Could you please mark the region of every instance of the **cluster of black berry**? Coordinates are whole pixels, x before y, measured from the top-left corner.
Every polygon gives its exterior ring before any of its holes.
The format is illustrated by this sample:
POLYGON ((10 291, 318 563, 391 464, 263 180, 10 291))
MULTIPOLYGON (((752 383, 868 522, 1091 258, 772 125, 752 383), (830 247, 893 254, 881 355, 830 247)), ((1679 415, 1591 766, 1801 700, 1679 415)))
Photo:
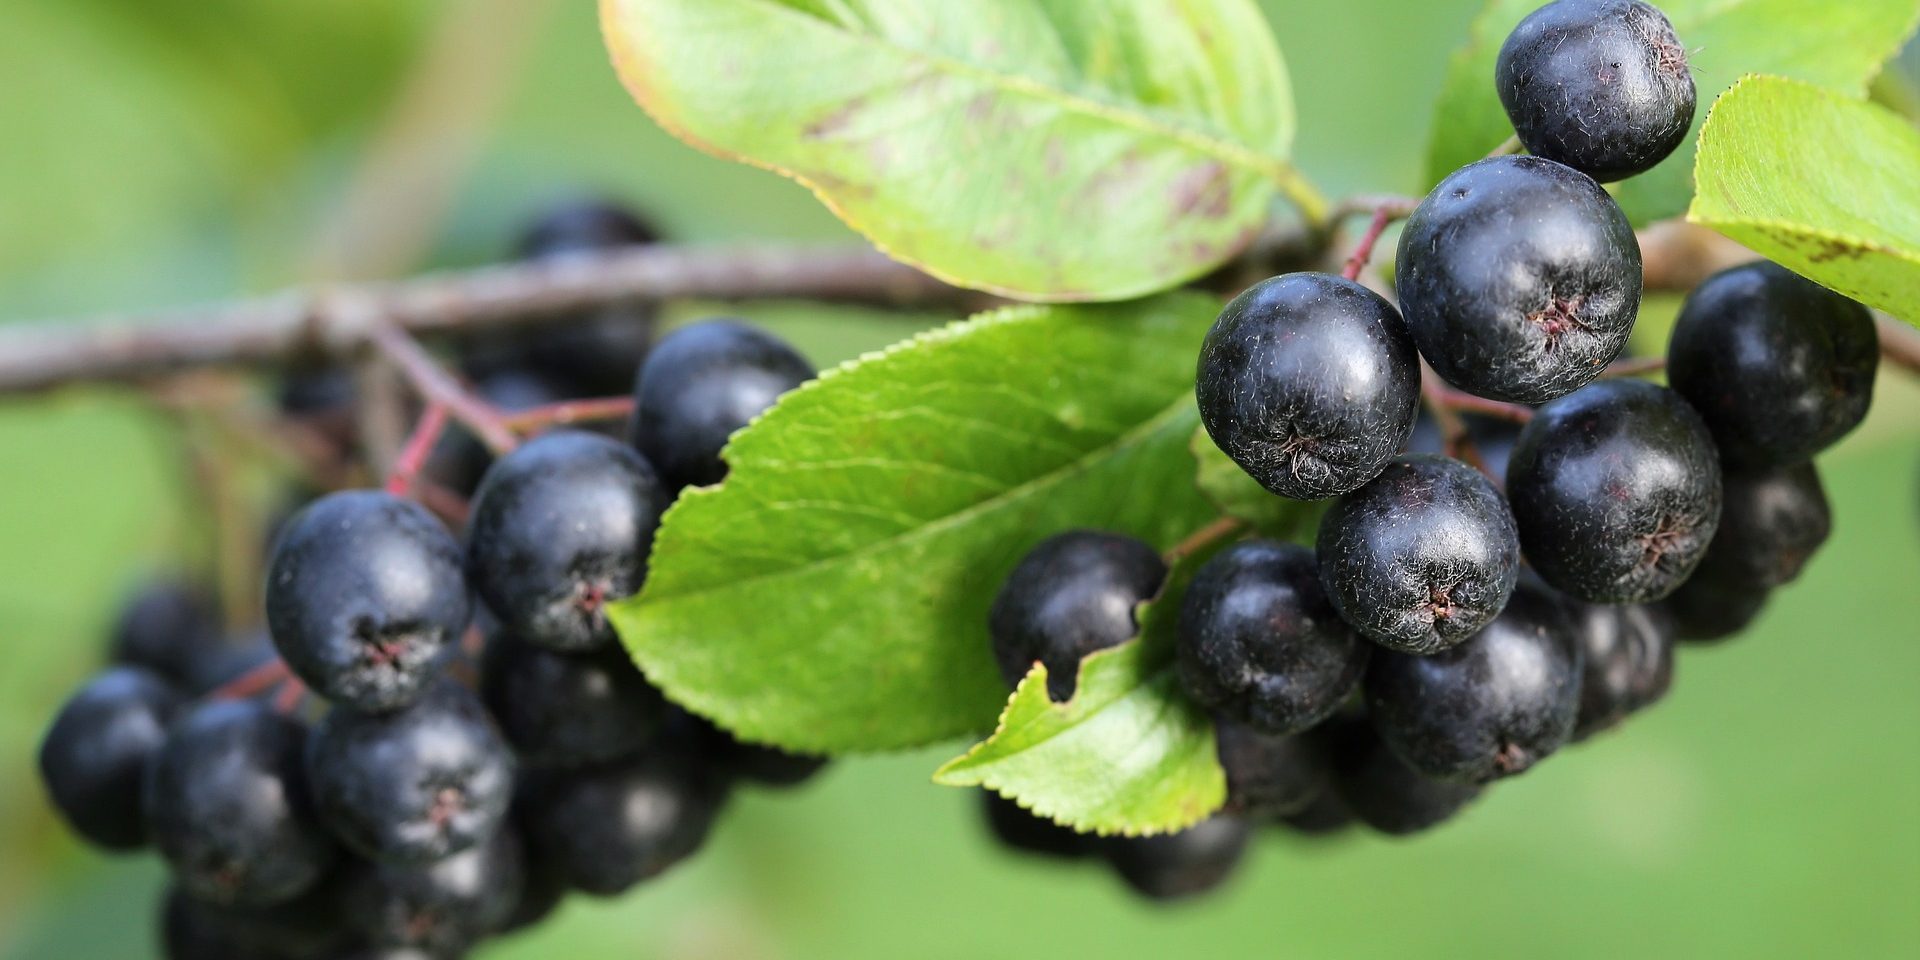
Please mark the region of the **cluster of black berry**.
MULTIPOLYGON (((1196 892, 1226 877, 1257 821, 1322 833, 1354 820, 1388 834, 1408 834, 1443 822, 1485 789, 1658 700, 1670 685, 1674 641, 1720 639, 1745 626, 1773 588, 1792 580, 1829 532, 1828 507, 1811 458, 1862 421, 1879 358, 1874 322, 1865 308, 1767 262, 1734 268, 1709 279, 1687 300, 1670 343, 1667 387, 1632 379, 1598 379, 1624 350, 1638 313, 1644 276, 1635 231, 1600 182, 1634 175, 1664 159, 1686 135, 1696 103, 1684 51, 1663 14, 1640 0, 1559 0, 1530 15, 1505 42, 1496 82, 1527 155, 1489 158, 1451 174, 1413 211, 1399 243, 1396 305, 1346 277, 1301 273, 1267 279, 1229 303, 1205 340, 1196 374, 1200 416, 1217 445, 1271 493, 1303 501, 1331 498, 1312 548, 1260 539, 1231 544, 1194 573, 1180 614, 1177 657, 1185 691, 1214 714, 1229 791, 1228 812, 1171 837, 1097 842, 1134 886, 1155 897, 1196 892), (1486 454, 1478 469, 1441 452, 1437 428, 1419 429, 1423 360, 1447 382, 1524 420, 1471 419, 1465 437, 1486 454)), ((1015 571, 992 614, 994 647, 1010 684, 1044 662, 1056 700, 1071 696, 1080 657, 1135 636, 1134 607, 1157 593, 1168 571, 1151 547, 1125 537, 1075 531, 1043 543, 1015 571)), ((1093 847, 996 800, 989 809, 1002 836, 1023 849, 1078 852, 1093 847)))
MULTIPOLYGON (((110 667, 67 701, 42 743, 39 766, 54 804, 81 836, 111 851, 156 847, 174 877, 163 906, 165 955, 180 960, 457 957, 482 940, 540 921, 569 890, 609 896, 660 873, 698 850, 735 781, 789 786, 813 775, 825 760, 746 744, 664 701, 618 646, 605 605, 639 590, 658 519, 679 489, 719 481, 726 438, 815 371, 779 339, 739 323, 712 320, 679 329, 648 350, 629 341, 636 317, 590 318, 557 336, 468 345, 462 368, 498 402, 536 404, 617 387, 636 391, 630 442, 583 430, 548 431, 493 462, 465 436, 444 442, 425 471, 473 498, 463 542, 421 504, 379 489, 327 492, 278 526, 266 575, 265 616, 271 644, 231 644, 196 591, 168 585, 141 595, 123 614, 110 667), (331 704, 311 725, 300 684, 331 704), (296 677, 269 701, 270 678, 296 677)), ((601 207, 558 213, 533 231, 529 254, 546 257, 648 239, 632 219, 601 207)), ((307 380, 289 405, 313 413, 352 394, 307 380)))

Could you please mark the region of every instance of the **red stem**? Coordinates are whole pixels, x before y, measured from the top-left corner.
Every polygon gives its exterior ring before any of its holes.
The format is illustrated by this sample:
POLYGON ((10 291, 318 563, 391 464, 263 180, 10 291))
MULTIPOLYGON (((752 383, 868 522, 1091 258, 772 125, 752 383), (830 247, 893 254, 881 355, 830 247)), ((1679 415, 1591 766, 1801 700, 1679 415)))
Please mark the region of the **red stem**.
POLYGON ((397 496, 406 496, 411 493, 420 472, 445 429, 447 422, 447 409, 439 403, 428 403, 392 468, 385 485, 388 492, 397 496))
POLYGON ((632 414, 635 399, 631 396, 612 397, 577 400, 550 404, 504 414, 501 421, 517 433, 531 433, 551 427, 587 422, 601 422, 620 419, 632 414))
POLYGON ((1524 425, 1535 415, 1532 409, 1523 405, 1486 399, 1445 386, 1436 375, 1429 373, 1423 380, 1423 394, 1430 406, 1440 406, 1453 413, 1471 413, 1524 425))
POLYGON ((283 661, 276 657, 226 682, 208 694, 210 699, 245 699, 258 695, 291 678, 291 672, 283 661))
POLYGON ((289 677, 279 689, 273 704, 275 710, 284 714, 291 714, 300 707, 308 692, 306 685, 296 677, 289 677))
POLYGON ((1621 378, 1642 376, 1663 371, 1666 366, 1666 359, 1662 357, 1647 357, 1618 360, 1608 366, 1601 376, 1603 378, 1621 378))
POLYGON ((1423 401, 1440 429, 1444 453, 1462 460, 1481 472, 1497 485, 1501 481, 1487 467, 1478 452, 1458 411, 1458 398, 1470 396, 1444 386, 1437 375, 1422 361, 1421 366, 1421 389, 1423 401))
POLYGON ((1249 528, 1248 523, 1240 518, 1229 516, 1222 516, 1202 527, 1165 552, 1164 559, 1169 568, 1184 558, 1217 543, 1237 536, 1249 528))
POLYGON ((411 336, 391 322, 381 321, 374 324, 369 335, 376 348, 396 365, 416 391, 429 403, 443 406, 451 417, 466 426, 495 455, 507 454, 517 446, 517 438, 504 422, 496 409, 464 388, 411 336))
POLYGON ((1383 204, 1373 214, 1369 227, 1346 262, 1342 274, 1344 278, 1351 281, 1356 280, 1371 260, 1377 243, 1389 225, 1395 218, 1395 209, 1383 204))

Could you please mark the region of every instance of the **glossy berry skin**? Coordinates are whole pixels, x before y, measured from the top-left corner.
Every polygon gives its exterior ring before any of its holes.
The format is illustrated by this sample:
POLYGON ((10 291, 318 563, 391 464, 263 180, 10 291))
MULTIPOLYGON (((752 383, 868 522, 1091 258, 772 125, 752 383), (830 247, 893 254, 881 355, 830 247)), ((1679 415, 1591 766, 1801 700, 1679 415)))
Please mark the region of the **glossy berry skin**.
POLYGON ((1507 493, 1527 559, 1551 586, 1576 598, 1595 603, 1642 603, 1660 599, 1679 587, 1702 558, 1718 527, 1723 498, 1721 467, 1707 429, 1693 409, 1672 391, 1642 381, 1609 379, 1541 408, 1522 433, 1509 467, 1507 493))
POLYGON ((1730 470, 1723 477, 1724 502, 1719 529, 1690 580, 1760 593, 1792 582, 1831 534, 1832 520, 1828 502, 1815 465, 1811 462, 1772 470, 1730 470))
POLYGON ((1032 549, 1011 572, 990 608, 989 627, 995 659, 1009 688, 1017 687, 1036 661, 1046 666, 1048 695, 1057 702, 1070 699, 1076 687, 1080 661, 1088 654, 1123 643, 1136 635, 1135 607, 1156 595, 1167 573, 1160 556, 1150 545, 1132 538, 1098 531, 1078 530, 1057 534, 1032 549))
POLYGON ((94 845, 111 850, 132 850, 146 844, 147 828, 141 804, 141 787, 145 766, 165 741, 167 725, 181 702, 174 689, 152 672, 126 665, 104 671, 66 701, 40 744, 38 758, 40 774, 54 806, 74 831, 94 845))
POLYGON ((1641 0, 1557 0, 1528 15, 1508 37, 1499 54, 1495 77, 1497 91, 1522 144, 1531 154, 1563 163, 1603 183, 1641 174, 1666 159, 1685 139, 1694 117, 1697 95, 1685 48, 1662 11, 1641 0))
POLYGON ((1137 893, 1152 900, 1171 901, 1190 898, 1217 888, 1231 876, 1243 857, 1252 833, 1248 820, 1222 813, 1176 833, 1134 838, 1116 837, 1103 841, 1102 850, 1120 878, 1137 893))
POLYGON ((184 581, 164 578, 145 584, 126 601, 118 617, 109 643, 113 662, 142 667, 175 685, 186 686, 193 664, 210 650, 222 647, 222 629, 216 602, 204 589, 184 581))
POLYGON ((1184 687, 1195 700, 1222 716, 1273 736, 1305 730, 1332 714, 1355 688, 1365 670, 1370 647, 1341 619, 1323 591, 1313 550, 1270 541, 1246 541, 1229 547, 1200 567, 1187 590, 1178 622, 1177 661, 1184 687))
POLYGON ((419 949, 434 957, 459 956, 489 934, 503 927, 519 901, 525 877, 524 843, 516 831, 506 828, 482 844, 440 860, 424 864, 358 863, 351 867, 342 882, 341 918, 364 940, 374 947, 419 949))
POLYGON ((199 900, 225 905, 264 906, 288 901, 314 888, 334 861, 337 850, 313 811, 301 757, 308 732, 298 723, 255 701, 210 701, 178 717, 148 768, 144 784, 144 803, 152 839, 185 892, 199 900))
POLYGON ((1351 829, 1357 820, 1329 781, 1328 787, 1319 794, 1300 812, 1278 818, 1275 823, 1291 834, 1312 840, 1331 839, 1351 829))
POLYGON ((1442 181, 1409 218, 1399 243, 1397 284, 1406 323, 1421 354, 1445 380, 1476 395, 1504 401, 1542 403, 1567 394, 1595 379, 1623 350, 1636 318, 1643 288, 1641 253, 1630 222, 1599 184, 1574 169, 1536 157, 1498 157, 1468 165, 1442 181))
POLYGON ((730 436, 772 405, 780 396, 814 377, 815 371, 805 358, 779 338, 737 320, 709 320, 683 327, 660 340, 642 364, 635 385, 636 405, 632 428, 633 443, 657 469, 670 490, 717 483, 727 474, 720 453, 730 436))
POLYGON ((1397 311, 1377 294, 1354 282, 1328 274, 1294 273, 1265 280, 1244 291, 1226 306, 1206 336, 1198 361, 1196 388, 1201 419, 1216 445, 1267 490, 1292 499, 1315 500, 1347 492, 1370 480, 1410 437, 1418 403, 1419 371, 1413 344, 1397 311))
POLYGON ((468 536, 467 568, 474 588, 506 629, 528 642, 560 651, 579 651, 611 646, 616 636, 605 614, 605 604, 638 591, 645 577, 647 556, 667 498, 650 464, 632 448, 597 434, 562 430, 539 436, 500 460, 487 472, 474 501, 468 536))
POLYGON ((1425 831, 1452 818, 1479 796, 1483 788, 1474 783, 1439 780, 1426 775, 1408 765, 1379 738, 1363 718, 1342 718, 1331 723, 1320 734, 1332 763, 1332 792, 1341 810, 1377 832, 1391 836, 1406 836, 1425 831))
POLYGON ((1369 717, 1380 736, 1404 762, 1428 777, 1479 784, 1522 773, 1570 739, 1579 707, 1583 659, 1566 612, 1558 597, 1524 583, 1515 592, 1506 610, 1473 638, 1452 649, 1426 657, 1386 651, 1374 655, 1364 686, 1369 717))
POLYGON ((1767 261, 1722 270, 1691 292, 1677 320, 1669 347, 1668 377, 1671 385, 1701 413, 1729 465, 1778 466, 1805 462, 1860 424, 1869 407, 1878 366, 1879 344, 1872 316, 1863 306, 1767 261))
POLYGON ((989 790, 980 790, 984 820, 997 841, 1010 849, 1038 856, 1060 859, 1079 859, 1091 853, 1098 840, 1023 809, 1014 801, 989 790))
POLYGON ((1683 585, 1659 605, 1662 611, 1672 619, 1676 639, 1694 643, 1710 643, 1728 639, 1748 629, 1764 609, 1772 591, 1749 586, 1727 585, 1707 580, 1695 579, 1683 585))
POLYGON ((417 700, 434 678, 441 657, 466 629, 470 610, 460 548, 442 524, 419 504, 379 491, 359 490, 331 494, 319 499, 287 523, 273 552, 266 588, 266 614, 274 644, 293 672, 315 692, 335 703, 367 710, 394 710, 417 700))
POLYGON ((451 681, 442 681, 419 702, 403 710, 377 714, 336 707, 312 734, 305 759, 321 819, 357 854, 382 861, 417 862, 439 859, 479 844, 498 831, 506 817, 513 791, 514 758, 488 715, 471 693, 451 681))
POLYGON ((1307 735, 1272 736, 1236 723, 1222 721, 1215 724, 1217 756, 1226 776, 1228 792, 1226 811, 1257 819, 1291 816, 1305 810, 1325 790, 1327 783, 1326 759, 1307 735))
POLYGON ((623 649, 617 647, 566 655, 521 641, 504 632, 490 641, 482 666, 482 697, 509 743, 524 762, 545 766, 574 766, 612 760, 637 752, 653 739, 663 724, 667 709, 666 701, 643 677, 623 649))
POLYGON ((659 874, 695 853, 702 845, 727 793, 720 779, 678 750, 656 750, 611 765, 558 775, 533 797, 528 816, 529 839, 571 888, 596 896, 612 896, 659 874))
POLYGON ((1665 611, 1656 606, 1619 606, 1583 604, 1568 600, 1577 640, 1583 651, 1583 668, 1579 709, 1574 730, 1574 740, 1578 741, 1612 727, 1663 698, 1671 686, 1673 669, 1674 625, 1665 611))
POLYGON ((1503 609, 1518 577, 1520 548, 1515 522, 1501 493, 1477 470, 1454 459, 1428 454, 1398 456, 1373 482, 1336 500, 1320 523, 1316 548, 1321 580, 1327 595, 1343 618, 1369 639, 1400 652, 1427 654, 1450 648, 1472 636, 1503 609))

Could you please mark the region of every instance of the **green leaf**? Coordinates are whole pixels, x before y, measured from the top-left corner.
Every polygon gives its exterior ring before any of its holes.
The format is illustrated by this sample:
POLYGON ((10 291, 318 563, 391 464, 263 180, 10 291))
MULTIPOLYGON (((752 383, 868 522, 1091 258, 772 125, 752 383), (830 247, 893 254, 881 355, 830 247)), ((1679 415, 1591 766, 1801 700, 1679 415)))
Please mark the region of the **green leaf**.
POLYGON ((1038 662, 1010 698, 993 735, 935 772, 935 782, 953 786, 983 786, 996 791, 1035 813, 1087 833, 1137 835, 1176 831, 1195 824, 1220 808, 1226 797, 1225 774, 1218 761, 1211 720, 1181 690, 1174 664, 1174 633, 1182 596, 1195 568, 1207 558, 1205 552, 1181 560, 1159 598, 1140 607, 1140 637, 1083 659, 1074 696, 1063 704, 1048 697, 1046 667, 1038 662))
POLYGON ((1203 274, 1249 244, 1267 216, 1277 190, 1285 190, 1317 221, 1324 206, 1287 163, 1296 120, 1284 64, 1263 16, 1244 0, 602 0, 603 29, 616 66, 632 94, 662 126, 699 148, 778 171, 809 186, 838 216, 894 256, 955 283, 1034 300, 1111 300, 1151 293, 1203 274))
POLYGON ((1204 496, 1222 513, 1245 521, 1265 536, 1286 540, 1312 535, 1319 516, 1325 510, 1326 502, 1304 502, 1287 499, 1269 492, 1217 447, 1204 427, 1196 428, 1189 446, 1196 463, 1196 484, 1204 496))
POLYGON ((1215 515, 1194 487, 1187 441, 1198 420, 1192 397, 1193 357, 1220 304, 1210 297, 1175 294, 1110 307, 1014 307, 945 328, 844 366, 791 393, 728 445, 729 478, 719 486, 684 493, 658 532, 643 593, 613 609, 613 622, 646 674, 673 699, 747 738, 814 752, 886 749, 922 744, 989 728, 1006 691, 989 653, 986 613, 1005 576, 1032 545, 1067 528, 1092 527, 1123 532, 1167 546, 1215 515))
POLYGON ((1912 322, 1920 323, 1920 198, 1913 192, 1920 181, 1920 131, 1886 108, 1778 77, 1751 77, 1738 84, 1717 102, 1703 130, 1696 174, 1700 188, 1687 219, 1705 225, 1832 289, 1912 322))
MULTIPOLYGON (((1859 96, 1881 66, 1913 31, 1920 9, 1916 0, 1846 0, 1832 3, 1803 0, 1658 0, 1688 50, 1699 93, 1700 115, 1716 96, 1746 74, 1759 72, 1789 76, 1859 96)), ((1436 109, 1427 169, 1428 183, 1436 183, 1454 170, 1482 157, 1513 134, 1492 82, 1500 48, 1515 25, 1543 3, 1539 0, 1492 0, 1472 25, 1468 45, 1454 55, 1436 109)), ((1693 145, 1691 138, 1660 166, 1612 188, 1623 209, 1637 225, 1681 215, 1692 195, 1693 145)))

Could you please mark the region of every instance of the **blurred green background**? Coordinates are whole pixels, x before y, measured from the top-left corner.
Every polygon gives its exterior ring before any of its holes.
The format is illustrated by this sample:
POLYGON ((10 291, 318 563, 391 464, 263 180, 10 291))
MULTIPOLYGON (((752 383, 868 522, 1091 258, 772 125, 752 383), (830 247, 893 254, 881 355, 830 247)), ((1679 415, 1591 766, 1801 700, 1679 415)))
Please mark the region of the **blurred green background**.
MULTIPOLYGON (((1915 956, 1920 939, 1920 622, 1908 605, 1920 594, 1920 393, 1896 374, 1885 377, 1872 420, 1822 463, 1836 514, 1835 541, 1748 635, 1723 648, 1683 651, 1673 697, 1646 717, 1492 792, 1454 825, 1413 841, 1264 839, 1233 887, 1201 904, 1160 909, 1133 901, 1102 871, 1020 861, 988 844, 972 795, 931 785, 929 772, 956 747, 842 762, 798 793, 740 795, 702 857, 615 902, 573 901, 552 924, 493 949, 487 957, 757 958, 1175 956, 1915 956)), ((518 222, 553 198, 602 191, 633 202, 681 239, 848 237, 803 191, 773 176, 709 158, 670 140, 629 103, 607 67, 586 0, 69 0, 0 6, 0 319, 188 304, 318 279, 380 278, 501 257, 518 222)), ((118 594, 136 576, 200 549, 191 489, 173 431, 126 391, 80 390, 0 403, 0 958, 146 958, 159 869, 148 859, 109 860, 77 847, 47 812, 32 767, 37 736, 63 696, 95 667, 118 594)), ((1415 189, 1432 94, 1475 6, 1472 0, 1266 0, 1300 93, 1300 163, 1330 192, 1415 189)), ((770 304, 745 311, 783 331, 824 364, 897 339, 912 328, 896 318, 770 304)))

